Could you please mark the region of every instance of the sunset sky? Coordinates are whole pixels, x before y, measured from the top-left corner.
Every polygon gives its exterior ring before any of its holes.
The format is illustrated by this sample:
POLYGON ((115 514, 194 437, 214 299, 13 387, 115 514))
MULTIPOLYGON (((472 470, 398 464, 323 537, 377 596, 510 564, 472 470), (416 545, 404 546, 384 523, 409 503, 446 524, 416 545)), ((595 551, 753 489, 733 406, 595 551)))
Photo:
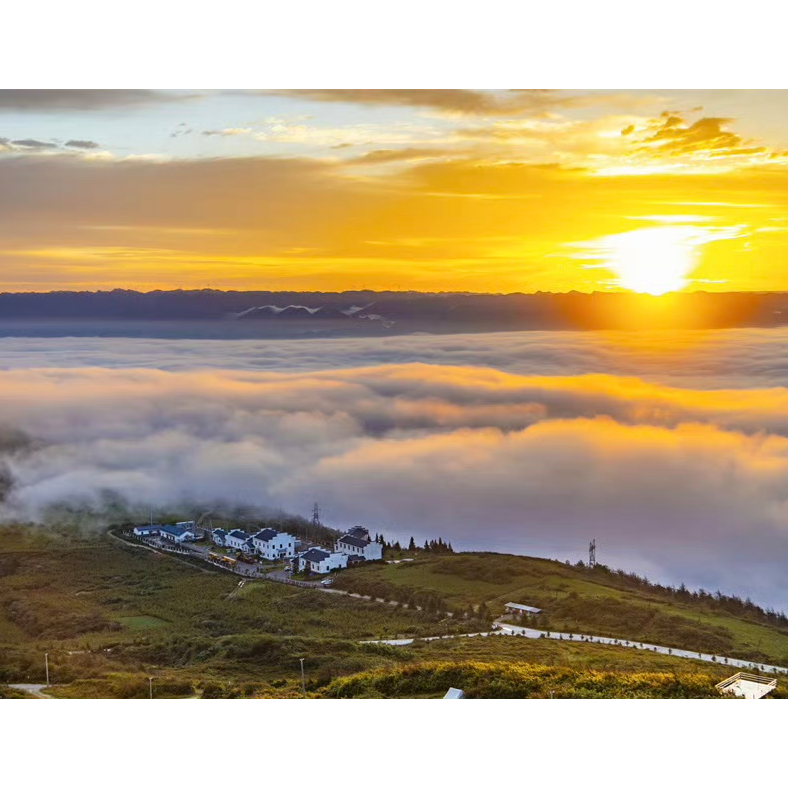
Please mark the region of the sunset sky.
POLYGON ((655 294, 683 288, 709 290, 788 290, 788 268, 783 264, 788 222, 788 98, 786 91, 564 91, 388 90, 219 91, 1 91, 0 98, 0 290, 204 288, 323 290, 372 289, 507 292, 628 289, 655 294))

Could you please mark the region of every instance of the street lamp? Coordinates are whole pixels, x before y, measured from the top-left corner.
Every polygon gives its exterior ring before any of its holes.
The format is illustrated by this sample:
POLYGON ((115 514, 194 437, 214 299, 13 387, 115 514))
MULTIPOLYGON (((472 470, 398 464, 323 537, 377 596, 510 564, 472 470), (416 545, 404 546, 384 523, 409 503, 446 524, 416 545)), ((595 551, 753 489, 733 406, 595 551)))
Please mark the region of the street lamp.
POLYGON ((302 685, 302 693, 304 698, 306 698, 305 684, 304 669, 304 658, 300 658, 301 673, 302 685))
POLYGON ((152 685, 153 677, 149 677, 149 698, 153 700, 152 685))
POLYGON ((48 653, 45 653, 45 661, 46 683, 47 688, 49 685, 49 678, 48 657, 48 653))

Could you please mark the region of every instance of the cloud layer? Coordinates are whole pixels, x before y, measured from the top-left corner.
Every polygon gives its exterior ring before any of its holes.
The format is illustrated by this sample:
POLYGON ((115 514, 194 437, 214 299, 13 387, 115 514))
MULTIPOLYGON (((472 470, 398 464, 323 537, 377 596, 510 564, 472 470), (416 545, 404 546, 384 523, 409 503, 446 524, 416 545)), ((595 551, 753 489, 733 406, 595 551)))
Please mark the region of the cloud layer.
MULTIPOLYGON (((416 363, 490 368, 522 375, 580 375, 592 373, 641 378, 648 381, 686 388, 764 388, 788 385, 788 329, 733 329, 705 331, 613 332, 537 331, 436 335, 407 335, 373 338, 257 339, 220 339, 222 333, 214 331, 205 339, 135 339, 91 337, 10 337, 0 340, 0 369, 26 369, 32 367, 154 368, 169 371, 220 369, 256 371, 317 371, 322 369, 416 363)), ((107 326, 99 324, 93 330, 98 331, 107 326)))
MULTIPOLYGON (((293 371, 284 372, 285 354, 276 362, 281 371, 189 369, 181 362, 177 371, 118 368, 9 369, 0 373, 0 409, 5 427, 24 431, 35 443, 22 447, 15 432, 7 442, 3 461, 13 482, 3 515, 40 518, 51 503, 97 501, 109 490, 144 506, 223 501, 281 507, 306 514, 317 499, 334 525, 361 522, 396 537, 441 535, 466 548, 514 551, 579 559, 590 538, 596 538, 603 561, 667 580, 721 587, 785 608, 788 592, 783 570, 788 550, 788 388, 745 388, 746 365, 738 370, 738 388, 723 386, 708 376, 704 389, 658 383, 616 374, 515 374, 480 366, 394 363, 347 367, 333 370, 308 369, 306 345, 291 341, 293 371)), ((522 357, 512 336, 507 344, 497 336, 487 358, 522 357)), ((431 353, 430 343, 458 343, 455 354, 479 359, 481 347, 460 349, 459 338, 423 338, 431 353)), ((323 362, 340 360, 341 349, 328 343, 323 362)), ((215 343, 215 352, 237 357, 225 343, 215 343)), ((588 347, 576 341, 575 358, 583 357, 588 347)), ((564 347, 565 373, 573 365, 564 347)))
POLYGON ((598 100, 591 96, 573 97, 559 95, 557 91, 532 89, 493 91, 459 89, 301 89, 291 90, 262 91, 263 93, 322 102, 351 103, 372 106, 399 106, 420 108, 441 112, 483 116, 514 115, 552 110, 561 107, 594 103, 598 100))
MULTIPOLYGON (((781 289, 786 285, 782 253, 786 196, 785 160, 778 148, 756 144, 728 129, 726 120, 689 113, 648 116, 617 113, 587 118, 465 116, 461 124, 415 118, 389 123, 324 123, 275 117, 209 129, 179 125, 166 138, 212 141, 207 155, 173 156, 169 150, 133 155, 112 145, 112 127, 80 125, 61 139, 34 126, 0 136, 0 288, 15 290, 200 287, 306 290, 395 289, 525 292, 605 289, 615 285, 606 272, 577 263, 576 245, 653 226, 653 220, 682 222, 690 204, 696 231, 718 241, 699 258, 692 279, 710 289, 781 289)), ((552 94, 445 92, 416 91, 418 100, 449 103, 556 100, 552 94)), ((387 101, 411 100, 410 92, 384 91, 387 101)), ((562 97, 573 102, 601 97, 562 97)))
POLYGON ((106 89, 101 90, 87 89, 1 89, 0 94, 0 112, 43 112, 88 111, 116 108, 128 109, 137 106, 180 100, 187 97, 162 91, 129 89, 124 90, 106 89))

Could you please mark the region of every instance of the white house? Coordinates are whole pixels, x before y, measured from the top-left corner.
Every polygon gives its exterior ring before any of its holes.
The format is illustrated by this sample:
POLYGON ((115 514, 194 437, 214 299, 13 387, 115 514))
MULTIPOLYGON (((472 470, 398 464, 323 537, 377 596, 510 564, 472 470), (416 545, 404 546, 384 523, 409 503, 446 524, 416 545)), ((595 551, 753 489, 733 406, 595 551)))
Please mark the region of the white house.
POLYGON ((226 547, 248 553, 253 553, 255 549, 249 534, 243 531, 235 529, 226 534, 224 542, 226 547))
POLYGON ((330 553, 319 548, 312 548, 299 557, 299 562, 302 569, 307 568, 316 573, 324 574, 336 569, 341 569, 347 567, 348 555, 341 553, 330 553))
POLYGON ((369 561, 382 559, 383 553, 383 546, 379 543, 371 540, 368 530, 362 527, 358 526, 351 529, 337 540, 335 544, 335 550, 346 555, 353 555, 360 556, 369 561))
POLYGON ((211 535, 214 543, 219 546, 225 546, 225 542, 227 533, 224 529, 218 528, 213 530, 211 535))
POLYGON ((525 615, 536 615, 542 612, 542 610, 538 608, 526 605, 511 602, 504 605, 507 611, 514 614, 525 615))
POLYGON ((252 538, 253 545, 260 556, 266 560, 273 561, 288 558, 292 558, 295 554, 295 538, 287 533, 279 532, 274 529, 266 528, 255 534, 252 538))
POLYGON ((140 536, 145 537, 154 535, 158 534, 160 529, 163 526, 159 525, 149 524, 151 525, 140 525, 134 527, 133 532, 136 536, 140 536))
POLYGON ((162 539, 178 543, 195 540, 196 536, 193 532, 183 527, 170 525, 163 525, 159 527, 159 534, 162 539))

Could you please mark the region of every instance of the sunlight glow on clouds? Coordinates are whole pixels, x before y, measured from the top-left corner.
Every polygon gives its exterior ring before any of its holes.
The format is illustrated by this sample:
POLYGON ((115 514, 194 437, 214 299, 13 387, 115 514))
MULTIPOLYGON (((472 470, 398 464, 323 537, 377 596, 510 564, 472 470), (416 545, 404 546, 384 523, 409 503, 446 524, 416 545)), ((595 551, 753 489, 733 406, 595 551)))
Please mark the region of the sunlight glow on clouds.
MULTIPOLYGON (((738 388, 725 388, 709 373, 703 389, 657 383, 619 374, 575 374, 573 368, 587 368, 594 344, 603 352, 605 343, 584 337, 554 335, 564 375, 512 374, 482 367, 397 364, 291 372, 243 370, 65 369, 17 369, 0 372, 0 405, 4 429, 21 429, 33 442, 0 450, 0 464, 14 482, 2 515, 45 518, 48 506, 65 501, 97 506, 109 490, 141 506, 210 503, 219 500, 305 511, 319 499, 330 523, 361 522, 400 537, 440 534, 462 546, 578 558, 591 536, 603 545, 607 562, 673 579, 743 592, 784 607, 788 596, 783 567, 788 554, 788 371, 784 368, 767 388, 742 388, 764 364, 773 369, 772 332, 739 332, 726 355, 717 342, 696 350, 690 370, 736 367, 738 388), (749 572, 758 565, 757 582, 749 572)), ((516 334, 496 339, 464 337, 424 338, 423 351, 447 360, 452 357, 510 363, 523 353, 516 334)), ((280 366, 292 367, 292 353, 311 364, 347 364, 353 353, 380 354, 379 342, 284 342, 280 366)), ((244 360, 260 343, 202 343, 192 363, 216 353, 244 360)), ((71 340, 69 344, 103 348, 105 363, 111 362, 110 348, 136 348, 136 341, 71 340)), ((611 370, 627 361, 625 355, 597 357, 611 370)), ((544 335, 531 351, 557 357, 544 335)), ((393 349, 404 357, 415 340, 406 336, 393 349)), ((162 347, 177 366, 180 348, 162 347)), ((38 356, 30 345, 24 353, 30 362, 38 356)), ((666 358, 665 373, 676 364, 666 358)))
MULTIPOLYGON (((698 265, 701 247, 711 242, 741 237, 744 227, 707 227, 683 224, 644 228, 610 236, 606 236, 584 244, 571 244, 583 247, 586 251, 576 254, 581 259, 597 259, 605 261, 599 267, 611 269, 618 275, 612 284, 640 293, 659 295, 684 288, 688 284, 690 276, 698 265)), ((671 217, 658 217, 669 221, 671 217)), ((657 217, 643 217, 653 219, 657 217)))
POLYGON ((780 139, 774 117, 783 117, 788 128, 788 99, 783 92, 728 91, 717 99, 715 92, 310 90, 306 91, 140 91, 4 92, 0 97, 3 125, 0 141, 0 290, 187 287, 318 290, 376 288, 505 292, 592 290, 617 286, 603 270, 585 268, 566 246, 581 240, 606 249, 621 285, 656 293, 682 282, 719 290, 788 289, 779 221, 788 209, 788 139, 780 139), (684 237, 687 229, 640 232, 638 217, 683 210, 696 205, 698 235, 684 237), (629 262, 647 250, 665 259, 665 274, 645 276, 629 262), (96 237, 96 227, 126 227, 110 239, 96 237), (747 226, 747 238, 723 229, 747 226))

